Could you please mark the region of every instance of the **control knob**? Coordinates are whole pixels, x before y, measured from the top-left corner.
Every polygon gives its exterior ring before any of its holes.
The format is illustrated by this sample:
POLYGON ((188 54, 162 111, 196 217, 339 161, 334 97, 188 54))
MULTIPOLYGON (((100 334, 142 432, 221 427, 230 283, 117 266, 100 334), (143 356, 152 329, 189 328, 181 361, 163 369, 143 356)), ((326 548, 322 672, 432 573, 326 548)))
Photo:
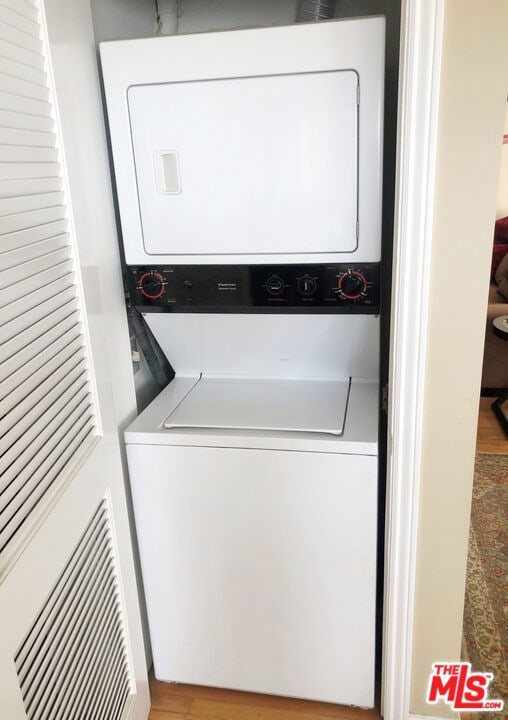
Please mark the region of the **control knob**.
POLYGON ((164 292, 165 286, 163 277, 158 272, 148 272, 140 276, 138 288, 145 297, 153 300, 161 297, 164 292))
POLYGON ((306 275, 298 279, 297 284, 297 288, 299 293, 303 296, 307 297, 313 295, 317 289, 317 285, 316 280, 308 275, 306 275))
POLYGON ((341 297, 351 300, 358 300, 363 294, 364 296, 367 286, 367 281, 364 275, 360 271, 350 269, 340 277, 338 284, 338 289, 341 297))
POLYGON ((284 281, 280 276, 276 275, 271 275, 266 282, 266 288, 269 294, 273 296, 280 295, 283 291, 285 286, 284 281))

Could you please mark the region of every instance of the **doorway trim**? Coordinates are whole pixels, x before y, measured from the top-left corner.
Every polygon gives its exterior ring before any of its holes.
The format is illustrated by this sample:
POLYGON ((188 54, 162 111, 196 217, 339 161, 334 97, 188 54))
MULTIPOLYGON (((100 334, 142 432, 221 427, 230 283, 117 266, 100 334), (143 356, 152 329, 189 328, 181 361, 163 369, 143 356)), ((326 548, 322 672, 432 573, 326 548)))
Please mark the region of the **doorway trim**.
POLYGON ((402 0, 397 148, 397 171, 395 191, 395 216, 388 410, 387 505, 385 554, 384 643, 382 682, 382 714, 386 720, 405 720, 409 719, 417 541, 427 325, 437 145, 437 132, 445 0, 402 0))

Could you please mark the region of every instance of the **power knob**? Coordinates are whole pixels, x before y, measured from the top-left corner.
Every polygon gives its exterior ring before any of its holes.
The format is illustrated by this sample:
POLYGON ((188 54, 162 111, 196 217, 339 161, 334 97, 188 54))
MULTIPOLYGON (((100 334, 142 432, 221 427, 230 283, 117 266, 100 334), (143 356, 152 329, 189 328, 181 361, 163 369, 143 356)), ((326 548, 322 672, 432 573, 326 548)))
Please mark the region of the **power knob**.
POLYGON ((165 285, 163 277, 158 272, 148 272, 140 276, 138 288, 145 297, 152 300, 157 299, 164 293, 165 285))
POLYGON ((359 271, 349 269, 349 270, 340 277, 338 284, 338 289, 341 296, 342 297, 349 300, 357 300, 365 293, 367 286, 367 282, 365 276, 359 271))

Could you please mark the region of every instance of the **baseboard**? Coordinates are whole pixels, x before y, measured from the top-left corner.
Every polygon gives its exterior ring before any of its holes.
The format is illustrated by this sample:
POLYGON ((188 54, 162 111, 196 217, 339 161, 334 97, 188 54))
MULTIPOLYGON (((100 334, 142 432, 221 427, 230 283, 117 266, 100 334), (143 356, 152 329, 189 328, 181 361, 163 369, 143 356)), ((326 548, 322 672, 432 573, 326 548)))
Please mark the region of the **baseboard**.
POLYGON ((409 716, 409 720, 449 720, 449 718, 441 718, 433 716, 427 716, 411 714, 409 716))

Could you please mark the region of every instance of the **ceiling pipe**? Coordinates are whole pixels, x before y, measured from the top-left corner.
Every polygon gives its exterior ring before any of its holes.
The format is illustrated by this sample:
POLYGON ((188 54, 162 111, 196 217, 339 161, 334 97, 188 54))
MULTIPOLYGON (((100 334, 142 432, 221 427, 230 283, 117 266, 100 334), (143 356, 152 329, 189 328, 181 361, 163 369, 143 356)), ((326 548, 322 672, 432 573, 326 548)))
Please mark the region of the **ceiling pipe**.
POLYGON ((335 8, 337 3, 336 0, 300 0, 297 18, 298 22, 310 22, 334 18, 335 8))
POLYGON ((180 12, 180 4, 179 0, 156 0, 155 4, 156 6, 157 18, 156 35, 174 35, 178 33, 178 23, 180 12))

